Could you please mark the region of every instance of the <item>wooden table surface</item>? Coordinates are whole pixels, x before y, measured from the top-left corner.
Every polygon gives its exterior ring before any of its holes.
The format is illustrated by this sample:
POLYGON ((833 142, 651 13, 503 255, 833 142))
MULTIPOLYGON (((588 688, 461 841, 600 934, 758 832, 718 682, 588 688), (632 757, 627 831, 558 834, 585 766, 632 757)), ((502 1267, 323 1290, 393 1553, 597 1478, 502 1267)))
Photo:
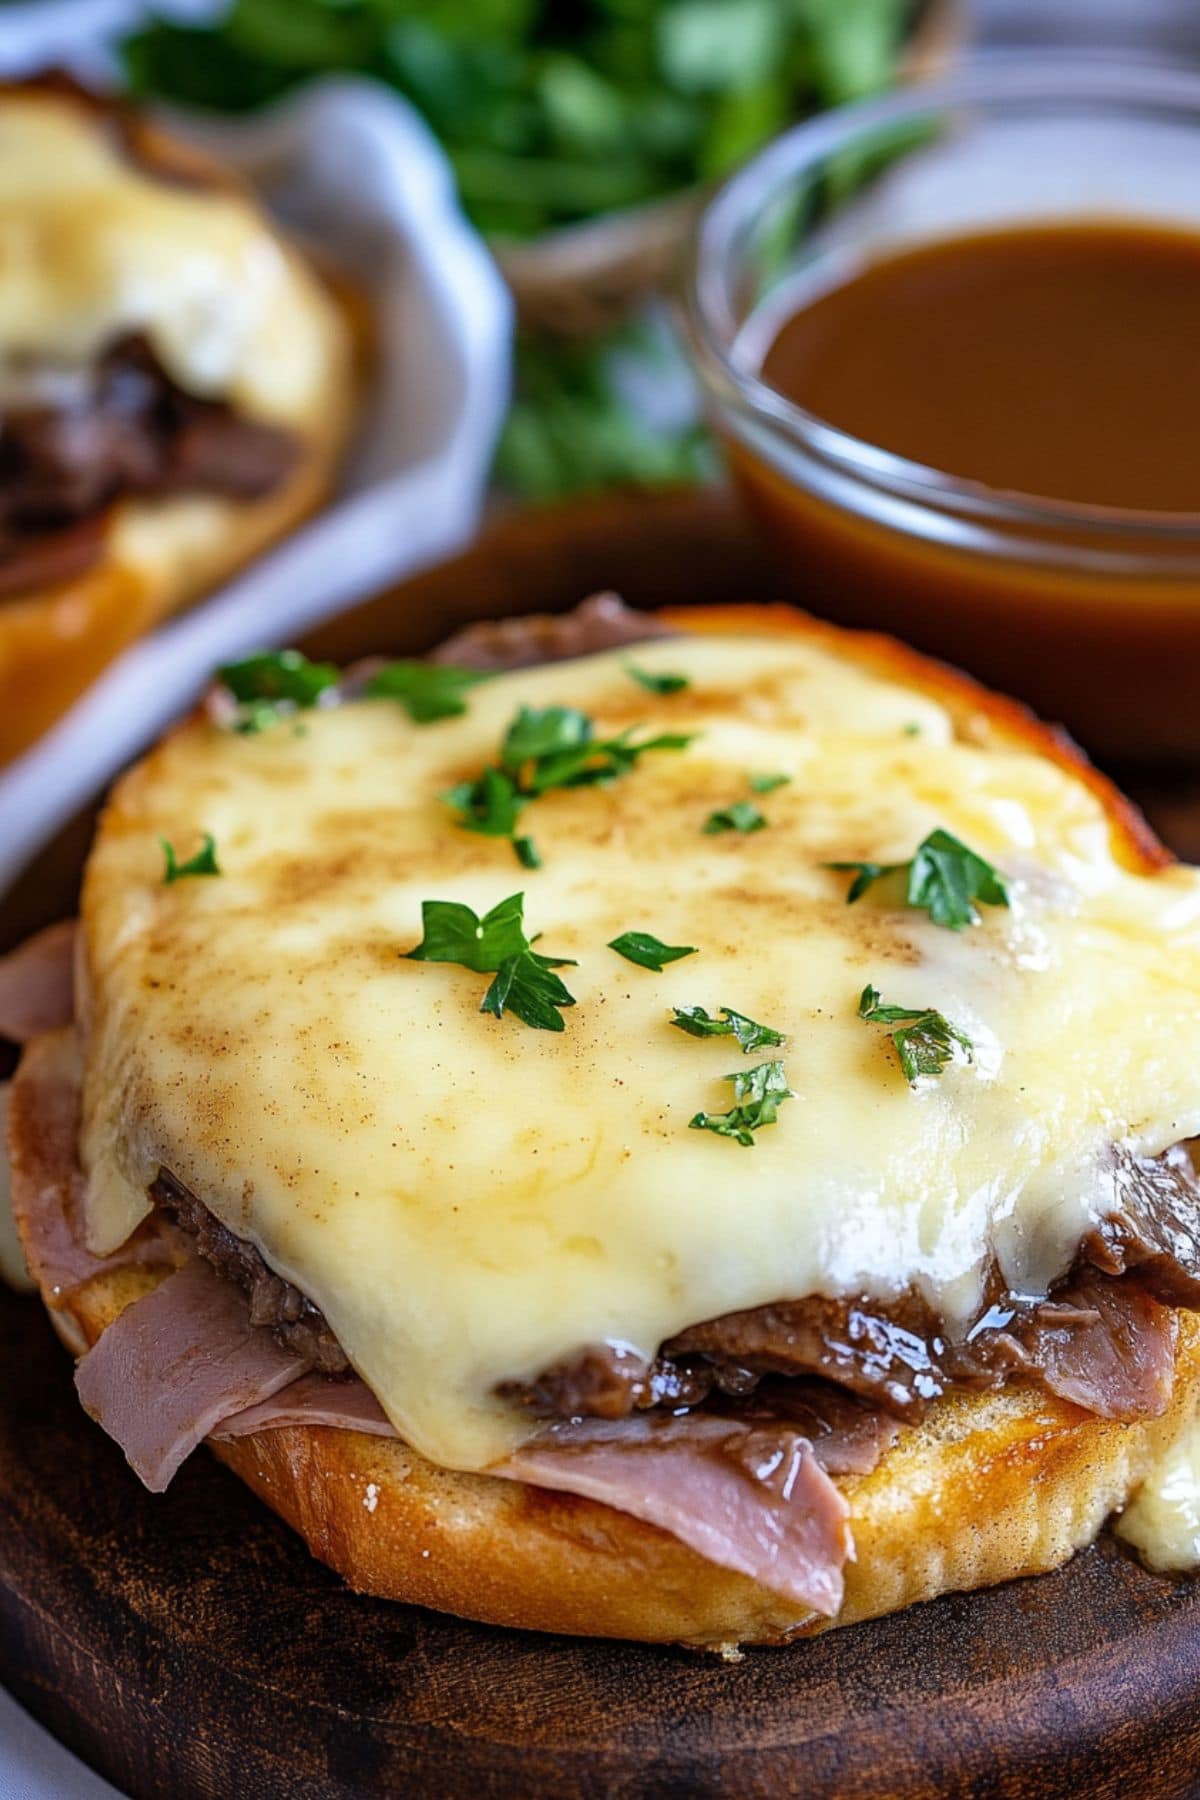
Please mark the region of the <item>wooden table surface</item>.
MULTIPOLYGON (((1200 1587, 1152 1576, 1107 1540, 1053 1575, 935 1603, 782 1650, 752 1652, 736 1665, 668 1649, 546 1638, 491 1629, 353 1595, 233 1478, 201 1454, 162 1499, 147 1495, 75 1401, 69 1365, 36 1302, 0 1295, 0 1677, 39 1718, 137 1800, 343 1800, 369 1794, 664 1800, 666 1796, 1003 1796, 1018 1800, 1200 1794, 1200 1587)), ((773 578, 721 496, 667 496, 655 502, 613 501, 501 522, 473 553, 323 627, 308 648, 343 660, 374 650, 419 652, 470 618, 568 606, 599 586, 619 586, 637 603, 771 598, 773 578)), ((5 939, 72 910, 89 823, 84 815, 61 834, 5 906, 5 939)), ((1142 780, 1142 794, 1177 847, 1200 852, 1200 811, 1189 783, 1142 780)))

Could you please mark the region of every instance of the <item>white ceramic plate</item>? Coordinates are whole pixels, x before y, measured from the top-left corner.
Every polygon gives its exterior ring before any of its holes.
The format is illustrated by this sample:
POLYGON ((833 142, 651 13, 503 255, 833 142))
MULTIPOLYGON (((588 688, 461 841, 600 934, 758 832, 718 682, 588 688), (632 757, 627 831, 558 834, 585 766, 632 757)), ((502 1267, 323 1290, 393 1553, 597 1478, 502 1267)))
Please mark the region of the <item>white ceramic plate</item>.
POLYGON ((0 1800, 117 1800, 117 1790, 89 1769, 31 1719, 4 1690, 0 1688, 0 1800))
POLYGON ((170 121, 250 177, 292 231, 315 242, 371 293, 380 357, 358 447, 336 503, 218 594, 139 643, 118 662, 51 733, 0 777, 0 894, 33 852, 96 786, 113 775, 190 703, 217 663, 262 645, 288 643, 316 621, 461 545, 475 528, 511 377, 511 309, 508 293, 481 241, 458 210, 448 164, 422 120, 392 92, 363 79, 327 79, 251 122, 170 121))

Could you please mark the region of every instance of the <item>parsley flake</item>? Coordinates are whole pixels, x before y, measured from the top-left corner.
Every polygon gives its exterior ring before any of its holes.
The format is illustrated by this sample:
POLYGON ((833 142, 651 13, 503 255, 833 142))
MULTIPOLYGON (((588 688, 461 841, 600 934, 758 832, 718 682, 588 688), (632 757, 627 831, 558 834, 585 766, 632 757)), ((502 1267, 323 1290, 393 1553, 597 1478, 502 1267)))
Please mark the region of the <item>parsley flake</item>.
POLYGON ((785 1035, 773 1028, 763 1025, 732 1009, 725 1007, 720 1008, 721 1018, 711 1017, 704 1007, 673 1007, 672 1025, 690 1035, 701 1038, 733 1035, 744 1053, 749 1054, 761 1048, 780 1046, 785 1042, 785 1035))
POLYGON ((505 732, 498 764, 487 767, 476 779, 458 784, 443 795, 462 827, 490 835, 510 837, 517 844, 516 823, 521 810, 529 802, 554 789, 571 788, 609 782, 629 772, 646 752, 685 749, 696 734, 666 733, 638 741, 632 727, 608 739, 597 739, 590 716, 575 708, 556 706, 539 709, 522 706, 505 732))
POLYGON ((649 692, 661 695, 669 695, 686 690, 691 686, 691 678, 684 674, 667 672, 659 673, 643 669, 626 659, 622 664, 623 669, 632 679, 649 692))
POLYGON ((516 824, 526 800, 517 793, 514 781, 500 769, 488 768, 476 781, 459 783, 440 797, 459 814, 459 825, 465 829, 491 836, 515 837, 516 824))
POLYGON ((387 663, 372 676, 362 691, 365 698, 391 699, 400 702, 415 724, 427 724, 464 714, 467 709, 465 695, 469 689, 490 678, 487 672, 428 662, 411 660, 398 660, 387 663))
POLYGON ((216 876, 223 874, 216 859, 215 840, 211 834, 205 834, 202 848, 181 864, 171 843, 163 837, 159 839, 164 855, 165 864, 162 884, 167 885, 185 877, 216 876))
POLYGON ((635 964, 655 972, 661 972, 666 965, 696 953, 696 946, 669 946, 648 932, 630 931, 621 934, 609 942, 608 947, 635 964))
POLYGON ((750 833, 766 828, 767 820, 757 806, 747 800, 741 799, 724 808, 713 811, 702 827, 703 833, 710 835, 731 831, 750 833))
POLYGON ((553 969, 574 965, 573 959, 550 958, 535 951, 525 933, 523 917, 523 893, 508 897, 481 917, 463 903, 428 899, 422 903, 422 943, 406 954, 407 959, 454 963, 495 977, 485 993, 480 1009, 500 1019, 507 1009, 532 1028, 562 1031, 565 1025, 559 1009, 574 1005, 575 1000, 553 969))
POLYGON ((792 782, 793 777, 785 773, 763 773, 749 775, 749 785, 753 793, 764 794, 769 793, 792 782))
POLYGON ((792 1096, 781 1061, 767 1061, 745 1071, 735 1071, 723 1078, 733 1083, 735 1105, 725 1113, 697 1112, 689 1122, 689 1128, 706 1130, 733 1139, 744 1147, 754 1147, 755 1130, 776 1122, 779 1105, 792 1096))
POLYGON ((1006 876, 943 828, 931 832, 920 844, 913 858, 907 863, 834 862, 823 865, 831 870, 856 873, 847 894, 847 904, 855 903, 875 881, 892 874, 907 873, 905 901, 910 907, 926 910, 934 924, 957 931, 981 922, 975 902, 1008 908, 1010 901, 1006 876))
POLYGON ((254 733, 265 729, 295 711, 318 706, 324 694, 338 683, 341 673, 334 664, 312 662, 294 648, 271 652, 258 652, 219 668, 217 677, 238 704, 232 728, 243 733, 254 733))
POLYGON ((966 1034, 950 1023, 941 1012, 934 1009, 914 1009, 881 1005, 879 991, 868 983, 860 997, 858 1012, 863 1021, 897 1028, 889 1031, 905 1078, 914 1086, 922 1076, 938 1077, 959 1052, 967 1062, 973 1061, 973 1044, 966 1034))

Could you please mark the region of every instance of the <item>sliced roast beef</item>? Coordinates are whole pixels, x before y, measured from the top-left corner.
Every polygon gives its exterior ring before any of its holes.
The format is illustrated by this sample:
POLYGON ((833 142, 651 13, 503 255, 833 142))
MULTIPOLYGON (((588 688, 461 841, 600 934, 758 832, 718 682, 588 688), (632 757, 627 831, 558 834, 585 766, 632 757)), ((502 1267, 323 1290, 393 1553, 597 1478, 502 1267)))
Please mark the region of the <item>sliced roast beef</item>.
POLYGON ((993 1304, 964 1342, 944 1338, 928 1308, 913 1295, 894 1303, 832 1300, 817 1296, 798 1302, 781 1302, 719 1317, 675 1335, 651 1365, 624 1350, 596 1344, 551 1368, 530 1384, 504 1383, 499 1391, 538 1416, 618 1418, 657 1407, 734 1404, 741 1410, 771 1377, 776 1397, 799 1378, 820 1377, 911 1422, 952 1385, 993 1389, 1014 1378, 1035 1382, 1106 1417, 1125 1418, 1157 1416, 1169 1396, 1175 1337, 1174 1313, 1156 1300, 1136 1272, 1112 1278, 1084 1264, 1079 1274, 1041 1305, 993 1304))
POLYGON ((1119 1207, 1084 1240, 1081 1256, 1106 1274, 1117 1275, 1134 1268, 1145 1286, 1162 1302, 1190 1308, 1200 1307, 1200 1184, 1188 1145, 1182 1143, 1156 1159, 1140 1159, 1119 1150, 1114 1151, 1119 1207))
MULTIPOLYGON (((774 1429, 785 1426, 807 1439, 820 1466, 831 1475, 870 1473, 900 1430, 895 1420, 822 1381, 767 1381, 762 1383, 752 1403, 724 1415, 740 1425, 774 1429)), ((386 1438, 397 1435, 370 1389, 359 1378, 331 1378, 315 1372, 306 1374, 273 1397, 223 1421, 210 1435, 223 1441, 257 1432, 298 1424, 357 1430, 386 1438)))
POLYGON ((523 1482, 595 1500, 663 1529, 716 1565, 742 1573, 815 1613, 832 1618, 842 1603, 844 1562, 853 1555, 847 1503, 820 1465, 808 1440, 790 1428, 753 1426, 696 1412, 678 1418, 657 1416, 552 1426, 491 1472, 523 1482))
POLYGON ((198 397, 179 387, 165 372, 145 338, 135 335, 115 341, 95 365, 80 367, 8 360, 0 371, 0 581, 9 592, 15 587, 13 570, 37 571, 39 545, 48 537, 71 532, 125 495, 157 496, 200 490, 248 502, 273 493, 295 467, 299 447, 291 432, 244 417, 226 403, 198 397))
POLYGON ((1014 1334, 1029 1356, 1026 1368, 1052 1392, 1102 1417, 1127 1420, 1160 1416, 1170 1400, 1178 1324, 1174 1311, 1154 1298, 1137 1277, 1109 1278, 1088 1270, 1056 1294, 1055 1301, 1035 1309, 1014 1334))
POLYGON ((200 1258, 194 1258, 124 1310, 107 1328, 77 1366, 76 1386, 84 1408, 122 1448, 131 1466, 151 1492, 162 1492, 192 1451, 224 1420, 272 1396, 305 1372, 304 1360, 281 1347, 272 1336, 251 1325, 242 1294, 200 1258))
POLYGON ((615 593, 603 593, 594 595, 569 612, 559 615, 530 615, 475 623, 449 638, 432 653, 431 660, 480 670, 501 671, 538 666, 673 635, 657 618, 627 607, 615 593))
POLYGON ((863 1299, 850 1301, 814 1296, 800 1301, 782 1302, 732 1314, 688 1328, 663 1345, 663 1355, 669 1358, 701 1355, 711 1359, 718 1369, 731 1363, 740 1374, 822 1375, 853 1392, 872 1397, 902 1416, 914 1415, 943 1389, 945 1378, 937 1363, 938 1340, 932 1315, 914 1296, 887 1305, 863 1299))
POLYGON ((74 1008, 74 955, 76 931, 75 921, 62 921, 42 929, 9 954, 0 957, 0 1037, 21 1044, 38 1034, 71 1024, 74 1008))

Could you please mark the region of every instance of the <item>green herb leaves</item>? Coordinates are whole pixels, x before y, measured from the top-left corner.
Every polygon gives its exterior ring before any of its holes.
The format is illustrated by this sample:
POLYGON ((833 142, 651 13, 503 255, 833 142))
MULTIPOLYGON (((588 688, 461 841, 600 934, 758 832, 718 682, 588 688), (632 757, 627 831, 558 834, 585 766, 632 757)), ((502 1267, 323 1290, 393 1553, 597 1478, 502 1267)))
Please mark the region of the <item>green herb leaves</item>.
POLYGON ((164 855, 163 885, 168 885, 186 877, 217 876, 222 873, 217 861, 214 836, 205 833, 202 848, 187 860, 181 863, 171 843, 163 837, 159 839, 164 855))
POLYGON ((941 1012, 933 1009, 914 1009, 882 1005, 879 991, 868 983, 860 997, 858 1015, 864 1021, 889 1027, 901 1068, 910 1085, 915 1085, 920 1077, 939 1077, 946 1066, 959 1053, 967 1063, 973 1060, 973 1044, 966 1034, 950 1023, 941 1012))
POLYGON ((702 828, 706 836, 730 831, 749 833, 764 829, 768 821, 753 802, 741 799, 724 808, 716 810, 709 815, 702 828))
POLYGON ((776 1122, 779 1106, 792 1096, 781 1061, 767 1061, 744 1071, 735 1071, 723 1078, 733 1083, 735 1105, 725 1113, 697 1112, 689 1122, 690 1128, 706 1130, 720 1136, 729 1137, 744 1147, 754 1147, 754 1133, 762 1127, 776 1122))
MULTIPOLYGON (((218 678, 237 704, 233 728, 244 733, 258 732, 296 711, 312 708, 341 680, 340 670, 333 664, 311 662, 295 649, 257 653, 218 669, 218 678)), ((382 665, 361 689, 363 698, 395 700, 401 704, 415 723, 426 724, 466 712, 465 693, 472 687, 490 678, 489 673, 427 662, 401 660, 382 665)))
POLYGON ((502 901, 481 918, 466 904, 451 901, 427 900, 422 903, 423 938, 420 944, 407 954, 407 959, 457 963, 476 972, 494 972, 506 958, 524 951, 528 946, 523 925, 523 894, 517 893, 502 901))
POLYGON ((495 978, 485 993, 480 1009, 500 1019, 507 1009, 530 1027, 561 1032, 565 1026, 560 1011, 576 1002, 553 969, 574 964, 572 959, 554 959, 535 952, 523 928, 523 893, 507 897, 481 918, 464 903, 426 899, 422 904, 423 941, 406 956, 412 960, 455 963, 477 972, 494 973, 495 978))
MULTIPOLYGON (((705 835, 714 835, 727 832, 752 833, 764 829, 769 822, 758 807, 750 800, 740 799, 723 808, 712 811, 701 828, 705 835)), ((791 783, 792 777, 784 773, 768 772, 748 775, 747 780, 751 792, 765 795, 791 783)))
POLYGON ((655 672, 644 670, 627 659, 622 664, 625 673, 647 691, 659 695, 671 695, 688 689, 691 685, 691 678, 681 673, 655 672))
POLYGON ((237 703, 237 712, 233 721, 234 729, 247 734, 261 731, 291 713, 318 705, 326 691, 336 686, 341 673, 333 664, 313 663, 294 648, 255 654, 218 668, 218 678, 237 703))
POLYGON ((579 709, 561 706, 537 709, 522 705, 504 735, 498 764, 488 767, 475 780, 461 783, 442 795, 464 829, 513 839, 517 857, 528 867, 538 866, 540 858, 530 839, 517 837, 516 825, 524 805, 552 790, 607 783, 629 772, 650 751, 681 751, 693 741, 693 734, 666 733, 638 741, 632 727, 608 739, 596 738, 593 721, 579 709))
POLYGON ((560 978, 554 973, 555 961, 527 950, 502 962, 484 997, 480 1010, 501 1019, 506 1008, 530 1027, 560 1032, 565 1028, 559 1009, 575 1005, 575 1001, 560 978))
POLYGON ((427 724, 446 718, 460 716, 466 712, 465 694, 473 687, 490 678, 488 673, 424 661, 398 660, 385 664, 370 679, 363 690, 364 697, 396 700, 403 706, 414 723, 427 724))
POLYGON ((635 964, 660 973, 666 965, 696 953, 696 946, 669 946, 649 933, 630 930, 609 941, 608 947, 635 964))
POLYGON ((832 870, 857 872, 847 894, 847 904, 857 901, 875 881, 892 874, 907 872, 906 905, 928 911, 932 923, 958 932, 981 921, 975 902, 1007 908, 1010 903, 1007 879, 997 869, 947 831, 938 828, 922 841, 910 862, 888 865, 870 862, 835 862, 824 865, 832 870))
POLYGON ((732 1009, 725 1007, 720 1008, 721 1018, 711 1017, 704 1007, 674 1007, 670 1023, 687 1034, 698 1038, 733 1036, 744 1053, 749 1054, 761 1048, 780 1046, 785 1042, 784 1034, 773 1028, 763 1025, 732 1009))

